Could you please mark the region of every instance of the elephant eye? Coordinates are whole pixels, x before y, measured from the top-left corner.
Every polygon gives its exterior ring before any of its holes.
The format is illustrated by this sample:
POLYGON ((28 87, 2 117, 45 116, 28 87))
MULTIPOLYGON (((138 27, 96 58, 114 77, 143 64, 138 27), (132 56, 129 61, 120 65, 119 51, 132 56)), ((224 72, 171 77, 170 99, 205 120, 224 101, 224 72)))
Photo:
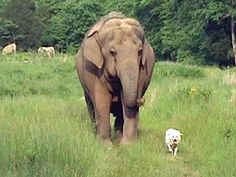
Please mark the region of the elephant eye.
POLYGON ((115 49, 111 49, 110 52, 110 53, 112 56, 116 56, 117 53, 115 49))

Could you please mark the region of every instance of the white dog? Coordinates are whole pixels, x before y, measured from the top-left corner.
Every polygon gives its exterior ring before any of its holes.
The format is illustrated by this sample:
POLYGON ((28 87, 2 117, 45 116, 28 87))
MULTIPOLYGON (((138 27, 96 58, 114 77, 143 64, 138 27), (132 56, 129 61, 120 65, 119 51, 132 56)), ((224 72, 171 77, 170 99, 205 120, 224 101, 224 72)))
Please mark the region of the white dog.
POLYGON ((171 128, 167 130, 165 136, 165 143, 169 151, 173 153, 175 156, 177 153, 177 146, 181 139, 182 133, 181 134, 179 130, 176 130, 171 128))

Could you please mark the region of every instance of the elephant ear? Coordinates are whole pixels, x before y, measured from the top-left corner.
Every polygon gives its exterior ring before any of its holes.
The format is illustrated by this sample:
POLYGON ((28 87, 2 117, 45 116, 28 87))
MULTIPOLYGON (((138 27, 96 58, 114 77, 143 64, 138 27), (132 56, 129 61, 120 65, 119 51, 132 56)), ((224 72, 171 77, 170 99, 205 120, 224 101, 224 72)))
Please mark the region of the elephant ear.
POLYGON ((142 67, 140 67, 139 75, 138 90, 138 99, 141 99, 145 93, 148 86, 150 82, 152 74, 154 68, 155 60, 155 56, 154 52, 152 48, 146 39, 145 40, 143 48, 143 53, 141 61, 142 65, 142 67))
POLYGON ((105 22, 101 21, 97 23, 91 28, 92 29, 88 32, 87 36, 88 38, 92 36, 97 32, 98 32, 103 25, 104 23, 105 22))
POLYGON ((151 60, 154 59, 155 61, 155 57, 154 52, 152 48, 148 42, 146 38, 145 38, 143 46, 143 51, 141 61, 142 66, 145 66, 145 64, 147 60, 151 60))
POLYGON ((83 44, 83 55, 85 59, 93 64, 99 69, 101 69, 103 65, 104 61, 103 56, 101 52, 101 49, 96 38, 96 34, 95 34, 90 37, 86 38, 83 44))

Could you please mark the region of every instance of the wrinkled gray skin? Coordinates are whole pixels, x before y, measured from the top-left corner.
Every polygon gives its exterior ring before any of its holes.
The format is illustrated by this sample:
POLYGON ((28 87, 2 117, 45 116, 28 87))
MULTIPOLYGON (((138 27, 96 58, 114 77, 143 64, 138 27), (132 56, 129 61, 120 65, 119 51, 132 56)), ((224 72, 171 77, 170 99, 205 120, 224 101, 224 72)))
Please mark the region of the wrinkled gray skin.
POLYGON ((76 56, 76 65, 79 78, 84 91, 87 106, 91 116, 95 122, 98 137, 105 143, 111 143, 110 136, 111 132, 110 121, 110 113, 112 113, 116 118, 114 126, 115 130, 121 139, 121 143, 126 144, 131 142, 136 139, 137 134, 139 111, 139 106, 143 104, 144 101, 143 96, 149 84, 151 77, 155 61, 154 52, 144 35, 144 31, 139 22, 134 19, 118 16, 116 17, 106 17, 97 22, 88 32, 76 56))

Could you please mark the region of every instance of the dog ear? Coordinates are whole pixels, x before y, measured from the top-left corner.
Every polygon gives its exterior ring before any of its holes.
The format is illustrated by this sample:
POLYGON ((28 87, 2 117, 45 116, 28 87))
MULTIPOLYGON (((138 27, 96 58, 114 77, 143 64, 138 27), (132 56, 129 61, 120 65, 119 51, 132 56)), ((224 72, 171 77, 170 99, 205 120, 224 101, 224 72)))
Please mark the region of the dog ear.
POLYGON ((177 130, 178 133, 180 133, 178 134, 182 136, 183 134, 179 131, 181 130, 177 130))

